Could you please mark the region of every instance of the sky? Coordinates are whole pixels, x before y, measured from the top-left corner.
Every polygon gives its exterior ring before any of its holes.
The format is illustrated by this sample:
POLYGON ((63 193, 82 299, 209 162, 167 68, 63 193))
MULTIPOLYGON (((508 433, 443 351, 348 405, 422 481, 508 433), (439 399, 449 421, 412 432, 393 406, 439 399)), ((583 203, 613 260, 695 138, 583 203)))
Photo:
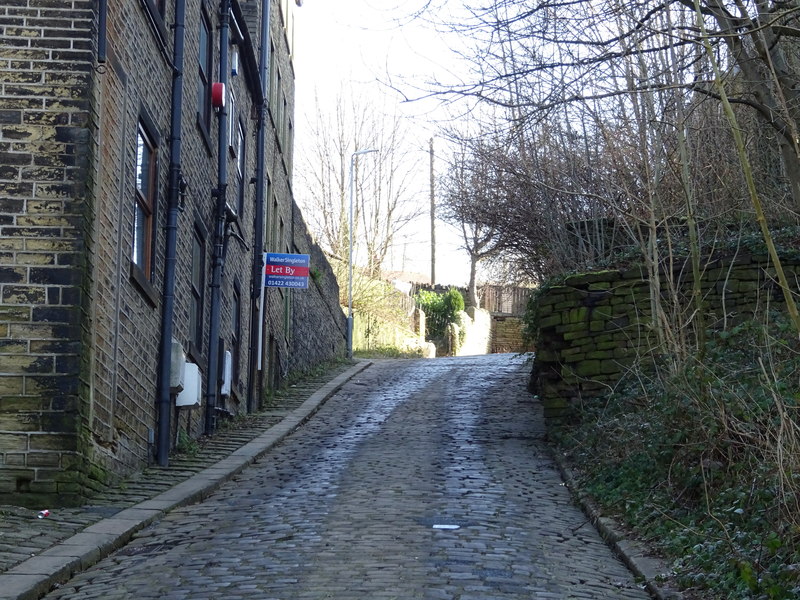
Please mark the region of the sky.
MULTIPOLYGON (((409 144, 427 154, 429 139, 437 133, 436 121, 447 117, 438 101, 426 100, 406 101, 402 93, 392 88, 400 88, 408 96, 419 97, 417 90, 433 79, 446 79, 455 68, 451 51, 444 38, 419 20, 404 19, 401 25, 396 18, 413 2, 394 0, 304 0, 302 7, 294 10, 294 51, 296 95, 295 117, 296 129, 295 156, 308 144, 308 123, 315 110, 315 95, 325 102, 333 102, 339 90, 352 90, 360 97, 369 97, 398 108, 410 122, 415 135, 409 144)), ((424 155, 420 160, 414 188, 427 214, 403 230, 404 239, 399 239, 387 268, 430 274, 429 159, 424 155)), ((436 219, 436 282, 447 285, 466 285, 469 275, 469 259, 454 228, 436 219)), ((437 176, 445 166, 442 154, 433 163, 437 176)), ((443 152, 443 140, 434 139, 434 153, 443 152)))

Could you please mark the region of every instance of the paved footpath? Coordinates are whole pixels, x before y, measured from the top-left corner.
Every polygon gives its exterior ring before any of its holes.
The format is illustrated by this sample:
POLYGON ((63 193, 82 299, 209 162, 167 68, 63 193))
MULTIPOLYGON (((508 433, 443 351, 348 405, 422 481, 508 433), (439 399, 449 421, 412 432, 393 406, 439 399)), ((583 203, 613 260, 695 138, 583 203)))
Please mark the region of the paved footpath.
POLYGON ((528 364, 510 354, 468 358, 378 362, 344 385, 302 428, 198 504, 178 508, 135 535, 131 543, 46 596, 51 599, 273 599, 346 600, 645 599, 650 597, 602 541, 583 513, 574 506, 544 443, 544 427, 537 405, 524 389, 528 364))

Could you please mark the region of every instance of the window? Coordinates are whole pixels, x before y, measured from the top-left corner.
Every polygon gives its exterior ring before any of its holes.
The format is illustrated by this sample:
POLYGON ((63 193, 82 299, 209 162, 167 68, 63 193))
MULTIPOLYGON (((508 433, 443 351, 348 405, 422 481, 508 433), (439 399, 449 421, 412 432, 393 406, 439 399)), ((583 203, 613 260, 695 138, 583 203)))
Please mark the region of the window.
POLYGON ((286 142, 288 126, 288 115, 289 117, 288 103, 286 98, 284 94, 280 122, 279 137, 282 149, 285 150, 286 146, 285 147, 286 142))
MULTIPOLYGON (((283 128, 284 111, 286 106, 285 98, 283 96, 282 92, 279 91, 278 97, 276 98, 275 119, 274 123, 275 133, 278 138, 278 142, 282 144, 282 139, 281 139, 283 128)), ((281 78, 279 73, 278 82, 279 90, 281 85, 281 78)))
POLYGON ((153 259, 154 223, 157 184, 156 179, 156 167, 157 149, 154 141, 141 122, 137 131, 136 158, 136 180, 133 246, 132 261, 140 270, 147 280, 151 280, 153 259))
POLYGON ((293 170, 293 162, 294 140, 294 132, 292 120, 288 120, 288 128, 286 144, 283 154, 287 164, 287 170, 290 177, 291 177, 293 170))
POLYGON ((198 62, 199 72, 198 95, 198 121, 207 133, 210 129, 211 117, 212 53, 211 26, 205 11, 202 11, 201 18, 199 40, 198 62))
POLYGON ((269 72, 268 76, 269 78, 269 89, 268 102, 271 110, 274 110, 274 103, 277 96, 277 80, 278 74, 276 61, 275 48, 274 44, 270 43, 269 72))
POLYGON ((198 353, 202 353, 203 329, 204 291, 205 261, 205 236, 198 226, 195 226, 193 236, 191 274, 191 291, 189 333, 191 343, 196 349, 198 353))
POLYGON ((232 336, 231 340, 232 356, 232 379, 234 387, 240 378, 240 358, 241 354, 240 350, 241 342, 241 311, 242 307, 241 296, 241 291, 238 282, 235 281, 233 291, 232 314, 232 336))
POLYGON ((279 207, 277 199, 274 199, 271 223, 270 239, 269 244, 270 251, 277 251, 277 226, 279 207))
POLYGON ((246 173, 246 140, 243 125, 239 122, 237 128, 236 151, 236 172, 238 179, 238 213, 241 217, 243 215, 245 195, 247 184, 245 175, 246 173))
POLYGON ((272 222, 270 219, 270 201, 272 198, 272 181, 269 177, 269 173, 265 173, 264 180, 264 225, 263 238, 261 239, 262 247, 268 251, 270 250, 269 243, 269 229, 272 222))
POLYGON ((143 4, 149 15, 150 19, 150 23, 159 39, 162 44, 166 44, 168 37, 168 31, 164 19, 166 12, 166 0, 143 0, 143 4))
POLYGON ((229 149, 233 152, 237 151, 235 133, 236 135, 236 99, 232 84, 229 85, 228 104, 227 110, 228 120, 228 141, 229 149))

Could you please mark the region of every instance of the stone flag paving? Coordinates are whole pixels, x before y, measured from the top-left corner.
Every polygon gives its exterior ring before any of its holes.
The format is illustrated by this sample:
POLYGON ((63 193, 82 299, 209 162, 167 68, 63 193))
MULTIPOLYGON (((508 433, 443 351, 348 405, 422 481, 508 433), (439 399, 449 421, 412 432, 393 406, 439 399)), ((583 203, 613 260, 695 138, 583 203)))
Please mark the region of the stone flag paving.
POLYGON ((525 388, 529 363, 513 354, 412 361, 379 361, 344 385, 304 426, 200 503, 179 508, 135 535, 131 543, 46 596, 51 599, 327 599, 348 600, 643 599, 651 597, 603 542, 583 512, 574 506, 547 449, 540 409, 525 388))

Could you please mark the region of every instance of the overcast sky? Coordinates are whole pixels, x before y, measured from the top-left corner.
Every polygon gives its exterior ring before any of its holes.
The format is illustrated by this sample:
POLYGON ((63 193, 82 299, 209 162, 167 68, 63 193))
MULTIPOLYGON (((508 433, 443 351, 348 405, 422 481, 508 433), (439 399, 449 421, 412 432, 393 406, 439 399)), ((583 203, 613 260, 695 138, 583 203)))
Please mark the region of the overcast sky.
MULTIPOLYGON (((396 10, 395 0, 304 0, 303 6, 295 11, 296 123, 297 138, 295 153, 303 152, 309 111, 315 110, 315 93, 323 101, 333 101, 340 89, 353 90, 357 95, 377 98, 388 107, 396 106, 413 121, 413 129, 418 135, 410 144, 427 150, 427 141, 436 130, 435 119, 446 117, 433 101, 405 102, 402 94, 391 88, 396 86, 410 95, 434 78, 447 78, 452 64, 450 50, 442 37, 418 20, 402 19, 402 10, 396 10)), ((468 259, 454 230, 437 221, 436 267, 437 283, 464 285, 468 278, 468 259)), ((430 274, 430 217, 422 219, 407 231, 408 239, 399 243, 393 258, 392 267, 430 274)), ((428 189, 428 161, 420 162, 420 190, 428 189)), ((427 194, 421 194, 421 202, 430 203, 427 194)), ((436 160, 437 171, 443 167, 443 160, 436 160)), ((409 2, 402 4, 407 11, 409 2)))

